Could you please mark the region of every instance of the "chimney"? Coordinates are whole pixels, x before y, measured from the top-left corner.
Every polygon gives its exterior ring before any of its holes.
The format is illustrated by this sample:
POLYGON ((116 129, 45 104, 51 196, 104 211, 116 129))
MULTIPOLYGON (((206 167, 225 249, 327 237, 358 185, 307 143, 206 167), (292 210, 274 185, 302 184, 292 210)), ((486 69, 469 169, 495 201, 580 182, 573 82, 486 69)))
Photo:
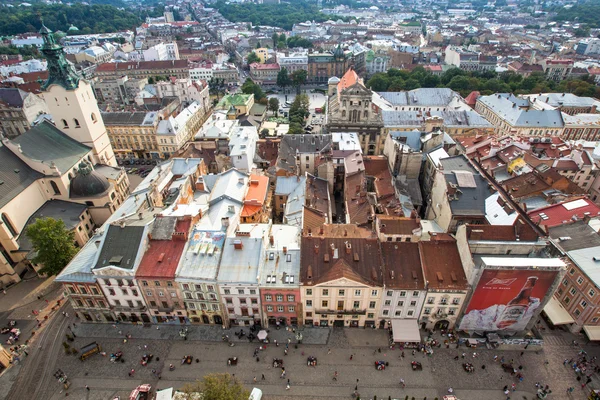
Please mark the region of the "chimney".
POLYGON ((195 189, 198 191, 204 191, 205 189, 205 187, 204 182, 202 177, 198 177, 198 179, 195 184, 195 189))
POLYGON ((311 281, 312 279, 313 274, 312 271, 312 267, 310 264, 307 269, 307 280, 311 281))
POLYGON ((346 254, 351 254, 351 247, 352 249, 351 243, 347 242, 346 243, 346 254))
POLYGON ((315 244, 314 249, 315 254, 319 254, 319 248, 318 244, 315 244))
POLYGON ((319 231, 320 235, 322 235, 324 234, 324 230, 322 225, 320 228, 320 233, 319 231))
POLYGON ((234 240, 234 249, 238 250, 242 250, 243 249, 243 245, 242 241, 238 239, 239 240, 234 240))
POLYGON ((285 245, 283 248, 283 254, 287 254, 287 248, 285 245))
POLYGON ((273 235, 270 235, 269 238, 269 242, 272 247, 274 244, 274 239, 273 235))

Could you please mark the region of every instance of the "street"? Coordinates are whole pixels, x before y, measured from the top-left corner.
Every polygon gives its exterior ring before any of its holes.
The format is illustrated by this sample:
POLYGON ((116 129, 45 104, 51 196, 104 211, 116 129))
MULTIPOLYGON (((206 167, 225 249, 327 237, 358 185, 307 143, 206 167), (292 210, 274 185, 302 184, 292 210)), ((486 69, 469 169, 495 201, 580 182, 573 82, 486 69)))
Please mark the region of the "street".
MULTIPOLYGON (((411 398, 441 398, 451 386, 461 400, 506 399, 501 389, 515 381, 493 359, 494 355, 515 360, 515 366, 522 366, 523 382, 518 382, 512 397, 534 399, 535 383, 548 384, 555 394, 549 398, 568 398, 564 393, 569 386, 576 386, 576 391, 570 398, 577 399, 585 398, 572 369, 562 365, 563 359, 574 357, 579 349, 571 346, 567 334, 552 331, 550 343, 541 351, 529 350, 520 355, 521 349, 498 352, 486 349, 438 348, 430 358, 419 353, 414 356, 407 349, 403 359, 398 348, 392 350, 387 347, 387 332, 382 330, 314 328, 304 328, 306 340, 296 348, 294 333, 283 330, 271 330, 270 338, 279 338, 280 346, 269 344, 266 350, 259 351, 258 362, 252 355, 258 344, 238 339, 230 332, 214 326, 190 326, 189 340, 185 341, 178 336, 179 326, 144 327, 120 324, 115 326, 109 325, 78 324, 73 330, 78 335, 72 347, 80 348, 96 340, 107 356, 97 354, 82 362, 76 356, 64 354, 61 343, 68 324, 74 321, 57 315, 40 339, 41 348, 29 357, 8 399, 57 399, 65 396, 65 391, 52 375, 59 367, 67 374, 72 385, 66 392, 79 398, 107 399, 117 395, 124 399, 137 384, 149 383, 158 388, 180 387, 209 373, 227 372, 235 375, 250 389, 255 385, 263 390, 265 399, 300 398, 349 398, 357 384, 361 398, 411 398), (285 380, 280 378, 281 370, 272 366, 272 358, 283 358, 286 372, 285 380), (122 349, 124 362, 111 363, 109 355, 122 349), (154 354, 154 360, 146 366, 139 365, 143 354, 154 354), (219 338, 225 331, 236 344, 231 348, 219 338), (461 366, 465 361, 475 364, 475 373, 468 374, 461 366), (384 361, 390 364, 384 371, 374 369, 374 361, 384 361), (423 364, 423 371, 412 371, 410 363, 413 359, 423 364), (317 367, 307 367, 306 360, 309 355, 318 358, 317 367), (191 365, 181 365, 181 358, 189 354, 195 359, 191 365), (239 357, 238 366, 227 366, 228 357, 239 357), (288 356, 283 354, 288 337, 291 342, 288 356), (466 352, 466 360, 453 358, 466 352), (404 379, 407 388, 401 388, 400 379, 404 379), (174 371, 167 370, 171 362, 175 367, 174 371), (288 378, 292 389, 285 390, 288 378), (132 338, 123 342, 126 334, 131 334, 132 338), (131 369, 136 370, 132 377, 127 376, 131 369), (90 387, 90 393, 85 393, 86 384, 90 387), (472 357, 473 350, 477 352, 477 358, 472 357), (337 381, 332 378, 337 370, 337 381)), ((591 356, 599 353, 597 345, 585 348, 591 356)))

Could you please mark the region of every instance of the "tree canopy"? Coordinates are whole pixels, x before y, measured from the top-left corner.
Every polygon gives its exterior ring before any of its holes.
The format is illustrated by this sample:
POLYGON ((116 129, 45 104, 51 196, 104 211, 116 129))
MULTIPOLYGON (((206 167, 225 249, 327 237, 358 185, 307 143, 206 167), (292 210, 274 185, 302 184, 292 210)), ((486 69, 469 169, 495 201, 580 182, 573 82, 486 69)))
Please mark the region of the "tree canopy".
POLYGON ((254 94, 254 100, 258 103, 261 99, 266 98, 266 96, 260 85, 255 83, 252 79, 248 78, 247 78, 241 88, 243 94, 254 94))
POLYGON ((13 35, 22 33, 38 31, 41 27, 40 15, 42 17, 45 25, 53 31, 61 30, 67 32, 72 23, 79 28, 78 33, 86 34, 95 33, 105 33, 133 29, 141 23, 141 19, 130 11, 122 10, 110 5, 88 5, 77 3, 70 5, 58 4, 48 5, 36 3, 29 7, 3 7, 3 11, 0 15, 0 32, 5 35, 13 35))
POLYGON ((255 63, 260 63, 261 60, 260 59, 257 54, 253 51, 249 53, 247 57, 247 64, 249 65, 255 63))
POLYGON ((596 1, 587 1, 583 2, 580 2, 567 9, 561 5, 553 7, 551 11, 557 12, 553 19, 560 22, 577 22, 581 24, 586 24, 592 28, 600 28, 600 21, 597 16, 600 15, 600 3, 596 1))
POLYGON ((34 249, 37 253, 33 259, 33 263, 43 266, 39 272, 43 274, 52 275, 57 275, 68 264, 78 251, 74 244, 74 233, 68 230, 62 220, 58 220, 51 218, 39 218, 26 229, 26 235, 30 239, 34 249))
POLYGON ((299 134, 304 133, 303 129, 305 124, 305 118, 310 115, 309 110, 309 97, 305 94, 300 94, 295 97, 290 108, 289 113, 290 128, 288 132, 290 134, 299 134))
POLYGON ((228 20, 234 22, 250 22, 254 25, 266 25, 280 27, 286 30, 291 30, 294 23, 309 21, 323 22, 329 19, 329 16, 320 12, 315 2, 310 3, 305 0, 296 0, 292 3, 269 4, 241 3, 231 3, 220 0, 213 5, 228 20))
POLYGON ((411 71, 391 69, 384 73, 374 74, 367 82, 367 86, 376 91, 394 91, 411 90, 421 87, 426 88, 447 87, 458 92, 464 97, 473 91, 478 91, 483 95, 489 95, 494 93, 511 92, 517 94, 522 94, 546 92, 567 92, 582 96, 599 97, 600 90, 593 81, 586 78, 565 80, 559 83, 547 80, 543 73, 534 73, 526 78, 513 72, 504 72, 499 74, 494 71, 476 72, 469 72, 456 68, 449 69, 440 76, 434 75, 420 66, 411 71))
POLYGON ((186 384, 182 389, 183 397, 187 400, 198 398, 196 393, 202 393, 202 398, 209 400, 239 400, 248 399, 250 392, 243 386, 239 380, 226 373, 210 374, 204 377, 202 381, 198 381, 194 383, 186 384))

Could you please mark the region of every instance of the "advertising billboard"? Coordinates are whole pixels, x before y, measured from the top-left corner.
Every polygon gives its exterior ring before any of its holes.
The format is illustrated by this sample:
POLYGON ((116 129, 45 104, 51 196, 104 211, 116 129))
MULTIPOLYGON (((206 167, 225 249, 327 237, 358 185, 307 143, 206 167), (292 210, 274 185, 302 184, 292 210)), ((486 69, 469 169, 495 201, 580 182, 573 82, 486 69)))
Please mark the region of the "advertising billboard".
POLYGON ((483 272, 459 326, 460 330, 470 331, 474 330, 481 331, 516 331, 523 330, 531 319, 539 310, 540 303, 551 287, 558 273, 557 271, 519 270, 488 270, 483 272))

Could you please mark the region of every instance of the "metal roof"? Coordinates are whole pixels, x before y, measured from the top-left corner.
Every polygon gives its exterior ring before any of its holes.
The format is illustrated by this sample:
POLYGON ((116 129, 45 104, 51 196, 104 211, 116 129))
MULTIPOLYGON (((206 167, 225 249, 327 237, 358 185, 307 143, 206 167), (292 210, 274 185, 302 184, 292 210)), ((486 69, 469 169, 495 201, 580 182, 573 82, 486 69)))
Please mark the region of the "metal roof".
POLYGON ((592 247, 570 251, 567 253, 573 262, 597 285, 600 285, 600 246, 592 247))
POLYGON ((66 135, 50 122, 45 120, 11 141, 19 146, 24 156, 33 160, 42 162, 46 165, 51 166, 53 162, 61 173, 65 173, 74 166, 91 151, 91 148, 80 143, 66 135))
POLYGON ((512 126, 524 127, 557 128, 562 128, 564 125, 560 110, 539 110, 531 108, 531 104, 528 100, 519 98, 511 94, 503 93, 505 94, 497 94, 479 97, 477 101, 483 104, 502 119, 512 126))
POLYGON ((43 177, 43 175, 34 170, 13 153, 0 142, 0 207, 3 207, 16 197, 39 178, 43 177))
POLYGON ((395 106, 407 106, 430 107, 445 107, 455 98, 460 96, 459 94, 448 88, 420 88, 405 92, 379 92, 379 95, 395 106))
POLYGON ((134 269, 135 263, 146 226, 128 226, 110 225, 103 243, 102 248, 94 269, 102 268, 112 266, 125 269, 134 269))
POLYGON ((263 240, 258 238, 238 237, 226 238, 218 276, 219 283, 258 284, 260 272, 264 261, 263 250, 263 240))

